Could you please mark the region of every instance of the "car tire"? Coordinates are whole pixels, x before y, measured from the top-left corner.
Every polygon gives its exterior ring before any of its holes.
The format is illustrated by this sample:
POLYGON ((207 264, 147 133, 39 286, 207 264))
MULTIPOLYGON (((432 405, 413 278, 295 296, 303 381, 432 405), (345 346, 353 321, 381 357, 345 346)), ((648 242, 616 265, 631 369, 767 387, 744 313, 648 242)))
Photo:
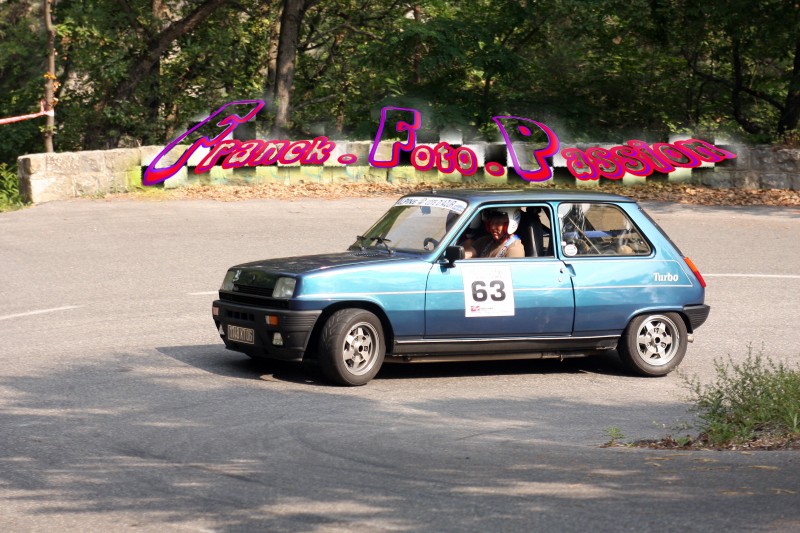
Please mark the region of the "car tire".
POLYGON ((322 372, 329 380, 342 385, 351 386, 359 386, 368 383, 379 371, 385 357, 385 345, 382 325, 379 319, 371 312, 361 309, 344 309, 336 312, 328 318, 320 334, 319 347, 319 365, 322 372))
POLYGON ((632 319, 625 330, 618 346, 618 352, 623 362, 635 373, 646 376, 664 376, 678 366, 684 357, 687 347, 687 330, 683 320, 677 313, 659 313, 638 316, 632 319))

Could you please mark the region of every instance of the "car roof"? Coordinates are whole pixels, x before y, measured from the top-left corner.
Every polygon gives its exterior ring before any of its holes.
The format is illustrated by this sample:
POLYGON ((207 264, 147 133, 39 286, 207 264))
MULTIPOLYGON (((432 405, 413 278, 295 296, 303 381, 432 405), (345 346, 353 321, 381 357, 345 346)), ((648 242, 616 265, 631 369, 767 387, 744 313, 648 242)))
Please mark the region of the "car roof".
POLYGON ((624 202, 632 203, 636 201, 626 196, 614 194, 590 191, 548 189, 449 189, 437 190, 433 188, 428 191, 421 191, 407 194, 406 196, 416 196, 453 198, 463 200, 471 204, 488 202, 505 201, 511 202, 526 201, 591 201, 624 202))

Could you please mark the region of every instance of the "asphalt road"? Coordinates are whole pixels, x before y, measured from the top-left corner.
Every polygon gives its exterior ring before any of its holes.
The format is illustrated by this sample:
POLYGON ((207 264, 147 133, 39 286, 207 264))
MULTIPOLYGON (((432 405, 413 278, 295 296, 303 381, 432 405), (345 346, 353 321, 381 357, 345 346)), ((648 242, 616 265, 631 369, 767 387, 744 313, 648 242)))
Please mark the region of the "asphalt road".
MULTIPOLYGON (((0 478, 0 530, 7 531, 459 531, 800 531, 800 452, 682 452, 600 447, 614 426, 630 440, 688 433, 687 390, 678 374, 653 380, 629 376, 612 355, 590 359, 388 366, 365 388, 328 386, 313 369, 256 362, 223 349, 210 317, 210 303, 228 265, 262 258, 341 250, 394 201, 383 199, 218 202, 202 201, 169 202, 84 200, 48 204, 0 215, 0 478)), ((707 381, 713 376, 713 360, 728 355, 741 361, 749 346, 792 364, 800 363, 800 210, 773 208, 714 208, 645 203, 647 209, 707 277, 711 316, 696 336, 680 369, 707 381)))

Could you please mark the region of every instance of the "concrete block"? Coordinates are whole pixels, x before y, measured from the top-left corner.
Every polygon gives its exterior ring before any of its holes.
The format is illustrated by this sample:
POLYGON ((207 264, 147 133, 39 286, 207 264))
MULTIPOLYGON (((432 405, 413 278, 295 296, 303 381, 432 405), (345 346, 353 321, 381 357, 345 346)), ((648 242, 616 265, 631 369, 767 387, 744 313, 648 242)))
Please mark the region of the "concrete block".
POLYGON ((784 149, 778 149, 774 151, 775 167, 771 170, 776 171, 795 173, 800 172, 800 150, 796 149, 782 148, 784 149))
POLYGON ((390 180, 388 178, 389 169, 385 169, 368 166, 346 166, 344 168, 349 179, 349 181, 355 182, 374 183, 384 183, 390 180))
POLYGON ((138 167, 128 171, 124 173, 125 175, 126 190, 139 189, 143 188, 142 179, 144 168, 142 167, 138 167))
POLYGON ((66 152, 64 153, 50 153, 46 154, 46 163, 48 176, 63 176, 68 177, 83 171, 83 167, 81 159, 80 152, 66 152))
MULTIPOLYGON (((178 170, 176 174, 171 177, 163 182, 164 189, 172 189, 186 186, 189 184, 188 173, 188 169, 184 166, 178 170)), ((139 182, 141 185, 141 176, 139 182)))
POLYGON ((485 168, 480 168, 476 174, 476 176, 482 174, 484 183, 492 185, 508 185, 508 168, 503 174, 498 176, 494 176, 485 170, 485 168))
POLYGON ((575 179, 575 185, 580 188, 588 188, 586 189, 598 188, 600 184, 600 180, 579 180, 575 179))
POLYGON ((20 175, 33 176, 46 173, 47 169, 47 154, 30 154, 18 158, 18 171, 20 175))
POLYGON ((105 169, 111 172, 127 172, 135 168, 139 168, 142 166, 141 159, 141 153, 139 148, 131 148, 129 149, 114 149, 103 152, 105 160, 105 169))
POLYGON ((731 172, 730 186, 734 188, 749 189, 759 189, 761 185, 760 180, 760 173, 752 170, 743 170, 741 171, 737 171, 731 172))
POLYGON ((791 189, 793 186, 793 174, 785 173, 761 173, 761 185, 763 189, 791 189))
POLYGON ((289 180, 288 168, 284 167, 280 167, 273 165, 263 166, 256 167, 256 180, 259 182, 287 184, 289 180))
POLYGON ((81 162, 83 171, 90 174, 100 173, 106 171, 106 161, 104 151, 87 151, 81 152, 74 153, 76 158, 78 158, 81 162))
POLYGON ((759 146, 750 148, 750 168, 762 171, 769 171, 773 169, 774 161, 772 147, 766 146, 759 146))
POLYGON ((60 176, 48 177, 30 180, 29 185, 30 194, 28 199, 34 203, 69 199, 73 197, 72 183, 60 176))
POLYGON ((357 157, 357 161, 351 165, 359 165, 363 166, 369 164, 369 154, 372 144, 371 142, 343 142, 343 153, 353 154, 357 157))
MULTIPOLYGON (((692 181, 693 177, 693 169, 685 168, 676 168, 675 170, 667 175, 667 179, 668 183, 688 183, 692 181)), ((713 169, 713 165, 707 168, 713 169)))
POLYGON ((187 166, 197 166, 207 157, 211 150, 211 148, 202 147, 198 147, 190 156, 187 161, 187 166))
POLYGON ((328 167, 337 167, 346 166, 338 161, 339 157, 352 153, 348 151, 348 142, 335 142, 335 146, 327 160, 323 164, 323 166, 328 167))
POLYGON ((463 145, 463 147, 470 149, 475 155, 478 169, 482 168, 484 166, 485 162, 486 147, 487 143, 475 143, 463 145))
POLYGON ((387 174, 387 179, 390 183, 401 184, 425 182, 439 182, 438 171, 433 171, 423 172, 417 171, 413 166, 397 166, 399 167, 389 168, 387 174))
POLYGON ((72 184, 72 196, 77 197, 91 195, 97 195, 102 189, 101 184, 102 174, 98 173, 79 173, 73 175, 71 180, 72 184))
POLYGON ((324 184, 333 184, 346 183, 350 181, 346 169, 342 166, 324 166, 323 169, 320 182, 324 184))
POLYGON ((751 168, 751 148, 745 145, 735 144, 728 144, 724 145, 716 145, 721 148, 735 154, 737 158, 731 159, 727 159, 714 164, 719 167, 726 168, 734 168, 743 170, 751 168))
MULTIPOLYGON (((180 158, 189 147, 189 145, 177 145, 158 161, 157 168, 163 168, 173 164, 180 158)), ((164 148, 164 146, 143 146, 139 148, 141 156, 141 165, 147 168, 164 148)), ((192 166, 196 165, 198 163, 188 163, 192 166)))
POLYGON ((231 169, 231 174, 227 183, 230 185, 244 186, 257 181, 256 167, 251 167, 245 166, 231 169))
MULTIPOLYGON (((629 173, 625 173, 622 177, 621 181, 623 186, 627 186, 644 185, 647 183, 647 176, 637 176, 629 173)), ((605 180, 608 181, 614 181, 612 180, 605 180)))
MULTIPOLYGON (((435 178, 438 182, 455 183, 462 183, 462 174, 456 170, 452 171, 450 174, 436 171, 436 178, 435 178)), ((430 171, 424 174, 434 174, 430 171)))
POLYGON ((716 167, 713 169, 698 169, 695 171, 698 175, 700 184, 706 186, 714 188, 726 188, 731 186, 731 176, 733 171, 716 167))
MULTIPOLYGON (((378 161, 387 161, 391 159, 392 153, 392 147, 395 141, 388 142, 380 142, 378 146, 376 151, 375 156, 378 161)), ((363 160, 359 156, 359 162, 364 161, 364 165, 369 163, 368 159, 363 160)), ((371 147, 367 149, 367 155, 371 147)))
POLYGON ((223 184, 227 184, 233 175, 233 169, 224 169, 219 166, 214 166, 208 172, 203 174, 206 176, 210 183, 223 184))
POLYGON ((287 170, 288 174, 288 184, 298 184, 317 183, 322 181, 323 167, 318 165, 312 166, 288 166, 287 170))

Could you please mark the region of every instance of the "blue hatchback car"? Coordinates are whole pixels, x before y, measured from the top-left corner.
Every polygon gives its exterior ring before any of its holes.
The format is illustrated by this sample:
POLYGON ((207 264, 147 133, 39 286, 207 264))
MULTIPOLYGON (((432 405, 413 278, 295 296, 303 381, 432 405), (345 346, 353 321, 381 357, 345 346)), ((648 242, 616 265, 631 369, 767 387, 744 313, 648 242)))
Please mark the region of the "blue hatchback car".
POLYGON ((704 304, 705 282, 696 267, 634 201, 624 196, 589 192, 542 190, 449 190, 416 193, 401 197, 387 213, 342 253, 274 259, 238 265, 228 270, 212 309, 213 319, 226 348, 254 357, 298 361, 315 358, 326 378, 343 385, 364 385, 376 375, 384 361, 451 361, 584 356, 615 349, 632 371, 645 376, 663 376, 678 366, 695 331, 706 320, 710 307, 704 304))

